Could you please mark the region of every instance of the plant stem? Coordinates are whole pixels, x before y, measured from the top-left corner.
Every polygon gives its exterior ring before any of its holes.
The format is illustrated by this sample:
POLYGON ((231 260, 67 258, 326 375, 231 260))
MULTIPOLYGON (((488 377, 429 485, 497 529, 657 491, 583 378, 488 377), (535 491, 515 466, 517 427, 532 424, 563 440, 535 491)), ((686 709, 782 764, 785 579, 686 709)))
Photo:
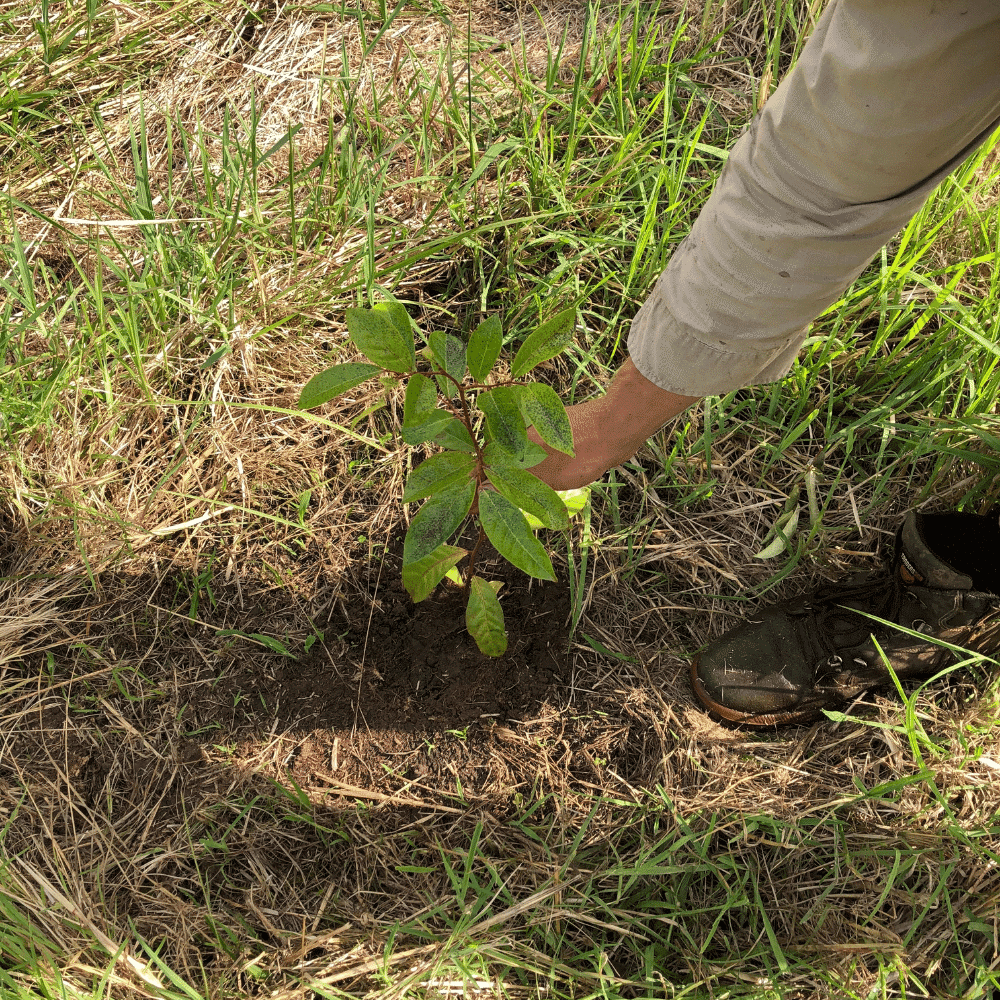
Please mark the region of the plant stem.
POLYGON ((464 586, 466 598, 468 596, 471 587, 471 583, 474 573, 477 554, 483 542, 487 537, 485 531, 480 524, 478 537, 469 555, 469 560, 468 569, 464 586))
POLYGON ((478 462, 477 475, 477 481, 481 482, 485 461, 483 453, 479 442, 473 432, 472 419, 464 386, 453 379, 456 383, 459 392, 460 402, 462 410, 462 420, 466 427, 473 442, 477 457, 478 462))

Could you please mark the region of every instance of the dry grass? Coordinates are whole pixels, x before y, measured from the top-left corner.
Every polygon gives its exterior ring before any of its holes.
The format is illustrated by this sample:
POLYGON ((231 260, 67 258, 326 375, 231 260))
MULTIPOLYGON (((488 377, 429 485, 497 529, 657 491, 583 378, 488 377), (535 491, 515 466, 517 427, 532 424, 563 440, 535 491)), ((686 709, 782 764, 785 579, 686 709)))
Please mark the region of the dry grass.
MULTIPOLYGON (((188 3, 116 5, 89 100, 102 100, 99 124, 84 101, 63 111, 75 128, 8 148, 10 209, 40 301, 55 273, 79 287, 103 274, 107 291, 137 302, 149 342, 90 345, 70 313, 43 312, 37 326, 39 366, 55 343, 74 372, 42 419, 7 428, 14 447, 0 473, 9 537, 0 601, 0 666, 5 685, 0 801, 6 858, 0 895, 19 942, 3 958, 11 980, 30 990, 35 968, 96 996, 369 996, 536 995, 554 982, 561 995, 639 995, 644 953, 650 990, 679 995, 904 995, 918 978, 932 995, 947 995, 968 955, 996 970, 998 746, 995 684, 975 666, 901 704, 879 694, 856 707, 864 719, 758 735, 720 727, 698 710, 687 688, 687 655, 746 614, 734 594, 779 596, 876 562, 876 552, 908 505, 956 506, 983 471, 972 454, 946 467, 908 458, 842 476, 821 434, 782 445, 783 423, 717 426, 709 409, 681 418, 597 496, 591 537, 578 525, 558 564, 567 576, 588 560, 573 639, 560 620, 545 636, 568 647, 547 684, 537 648, 509 671, 535 671, 520 703, 470 720, 447 701, 388 704, 412 667, 378 655, 409 622, 391 585, 403 515, 396 504, 408 456, 392 434, 402 393, 363 390, 315 418, 291 412, 300 387, 345 340, 341 307, 391 274, 429 322, 456 322, 478 303, 474 294, 436 295, 455 244, 422 258, 421 246, 454 235, 455 219, 435 208, 443 177, 471 170, 460 114, 471 49, 476 96, 500 118, 552 75, 573 80, 587 13, 572 5, 402 11, 374 45, 381 22, 302 8, 188 3), (204 280, 165 322, 140 275, 167 265, 173 228, 131 225, 143 167, 166 200, 147 206, 151 216, 194 220, 227 190, 225 128, 245 136, 252 119, 260 151, 296 132, 293 150, 262 161, 230 232, 223 208, 204 221, 204 280), (822 521, 784 578, 754 555, 791 493, 826 457, 822 521), (322 218, 300 184, 292 217, 288 168, 310 163, 353 128, 363 136, 355 165, 366 197, 332 194, 322 218), (405 128, 430 119, 437 160, 405 128), (367 266, 367 216, 387 235, 367 266), (312 232, 288 252, 296 225, 312 232)), ((727 1, 694 18, 678 56, 727 29, 719 51, 692 72, 725 121, 744 120, 767 85, 772 45, 753 7, 727 1)), ((72 59, 57 60, 55 77, 26 57, 17 85, 26 93, 71 87, 72 59)), ((554 383, 599 384, 612 357, 594 354, 580 370, 553 365, 554 383)), ((668 4, 638 30, 668 37, 689 6, 668 4)), ((597 18, 603 37, 632 28, 609 8, 597 18)), ((795 23, 807 25, 821 4, 797 6, 795 23)), ((790 30, 779 53, 784 66, 800 41, 790 30)), ((480 210, 501 191, 486 184, 480 210)))

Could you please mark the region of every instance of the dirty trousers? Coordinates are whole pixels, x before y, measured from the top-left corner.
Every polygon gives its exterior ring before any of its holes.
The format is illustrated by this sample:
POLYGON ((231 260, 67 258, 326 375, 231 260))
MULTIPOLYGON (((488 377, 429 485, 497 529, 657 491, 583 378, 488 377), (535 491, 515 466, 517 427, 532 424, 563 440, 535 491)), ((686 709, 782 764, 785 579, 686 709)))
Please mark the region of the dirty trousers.
POLYGON ((721 394, 745 385, 778 379, 790 368, 810 322, 836 300, 878 252, 921 207, 935 187, 1000 126, 1000 0, 830 0, 795 65, 733 148, 709 199, 634 320, 628 340, 630 356, 640 372, 659 387, 686 396, 721 394))

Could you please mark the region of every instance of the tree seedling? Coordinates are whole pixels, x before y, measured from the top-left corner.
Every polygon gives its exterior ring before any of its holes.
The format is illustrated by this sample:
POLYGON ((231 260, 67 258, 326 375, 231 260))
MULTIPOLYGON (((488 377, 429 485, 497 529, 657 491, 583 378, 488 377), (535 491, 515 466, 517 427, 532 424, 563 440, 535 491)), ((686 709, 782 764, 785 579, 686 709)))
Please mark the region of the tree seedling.
POLYGON ((314 376, 302 390, 298 407, 312 409, 378 376, 408 379, 403 406, 402 439, 411 449, 431 442, 442 449, 412 469, 401 497, 403 503, 423 501, 404 538, 402 581, 415 603, 426 599, 446 576, 456 578, 459 563, 468 558, 463 581, 467 597, 466 626, 484 655, 501 656, 508 644, 498 592, 503 584, 476 576, 477 555, 487 538, 504 559, 534 578, 555 581, 551 560, 532 528, 566 529, 569 514, 583 507, 590 492, 584 489, 559 494, 528 471, 546 457, 545 449, 528 438, 527 428, 533 426, 541 440, 557 451, 573 456, 572 432, 565 408, 552 387, 522 378, 539 364, 560 354, 571 343, 576 311, 567 309, 541 325, 523 341, 510 366, 511 378, 500 377, 495 370, 503 347, 500 320, 490 317, 473 330, 467 342, 444 332, 431 332, 419 354, 409 315, 399 303, 383 303, 371 308, 347 309, 348 336, 369 362, 339 363, 314 376), (471 548, 450 544, 470 516, 478 531, 471 548))

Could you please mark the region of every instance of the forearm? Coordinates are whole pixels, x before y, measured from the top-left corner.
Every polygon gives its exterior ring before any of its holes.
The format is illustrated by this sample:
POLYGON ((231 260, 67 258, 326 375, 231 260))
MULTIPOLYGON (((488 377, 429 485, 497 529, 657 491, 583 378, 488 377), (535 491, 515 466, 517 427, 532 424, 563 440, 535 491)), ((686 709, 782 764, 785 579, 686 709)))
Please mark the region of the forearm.
MULTIPOLYGON (((555 489, 571 489, 593 482, 611 468, 631 458, 647 439, 668 421, 701 397, 681 396, 661 389, 640 374, 629 359, 619 369, 604 396, 567 408, 574 437, 575 458, 545 447, 549 457, 530 471, 555 489)), ((532 431, 533 440, 539 440, 532 431)))

